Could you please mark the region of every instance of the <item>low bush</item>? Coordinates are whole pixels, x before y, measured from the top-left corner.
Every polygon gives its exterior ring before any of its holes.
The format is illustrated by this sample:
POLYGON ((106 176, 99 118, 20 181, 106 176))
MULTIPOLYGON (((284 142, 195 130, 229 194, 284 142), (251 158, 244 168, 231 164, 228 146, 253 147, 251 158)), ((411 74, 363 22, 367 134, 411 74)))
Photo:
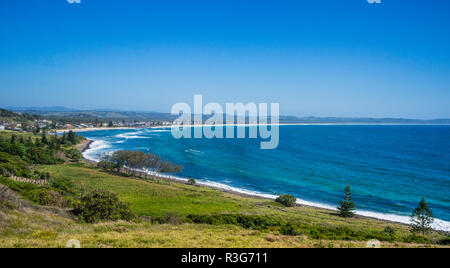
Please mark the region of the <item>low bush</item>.
POLYGON ((72 160, 77 161, 81 159, 83 157, 80 151, 76 149, 72 148, 71 148, 64 151, 65 156, 71 159, 72 160))
POLYGON ((124 220, 129 221, 133 220, 137 217, 131 209, 130 209, 129 205, 119 200, 116 194, 105 191, 92 191, 82 197, 79 203, 75 205, 74 214, 79 217, 83 221, 89 223, 95 223, 101 221, 111 221, 124 220))
POLYGON ((73 182, 66 178, 54 178, 50 180, 50 186, 58 191, 62 193, 71 195, 75 195, 76 193, 73 189, 73 182))
POLYGON ((153 221, 156 223, 163 224, 167 224, 178 225, 182 224, 185 220, 186 219, 182 216, 177 214, 171 213, 170 213, 160 217, 154 217, 153 221))
POLYGON ((444 245, 448 245, 446 246, 450 245, 450 237, 446 237, 448 238, 441 239, 439 242, 439 244, 444 245))
POLYGON ((382 241, 394 241, 394 236, 383 232, 373 231, 356 231, 350 228, 342 226, 340 227, 334 227, 312 226, 301 226, 300 230, 304 233, 309 234, 313 239, 330 240, 336 240, 359 241, 367 241, 372 239, 376 239, 382 241))
POLYGON ((188 184, 191 185, 195 185, 196 184, 196 180, 192 178, 191 177, 188 181, 188 184))
POLYGON ((296 204, 296 197, 286 194, 282 194, 284 195, 280 195, 275 201, 281 204, 282 204, 287 207, 294 207, 296 204))
POLYGON ((395 229, 389 226, 388 226, 384 229, 384 233, 391 235, 395 235, 395 229))
POLYGON ((404 239, 404 242, 410 243, 427 244, 432 242, 428 237, 415 234, 412 234, 410 235, 404 239))
POLYGON ((70 207, 71 203, 69 199, 66 198, 57 192, 48 187, 43 187, 30 183, 14 181, 10 179, 6 178, 0 178, 0 182, 9 188, 13 191, 18 193, 25 199, 29 200, 37 204, 47 206, 56 206, 65 208, 70 207))
POLYGON ((33 238, 40 239, 46 239, 53 240, 57 238, 58 237, 58 233, 51 231, 37 231, 32 234, 33 238))
POLYGON ((32 173, 31 172, 28 164, 19 157, 18 156, 8 155, 10 154, 4 152, 0 152, 0 175, 9 176, 30 177, 31 177, 32 173))
POLYGON ((296 227, 296 226, 291 223, 288 223, 284 225, 280 228, 280 232, 282 235, 291 236, 296 236, 301 234, 301 233, 296 227))

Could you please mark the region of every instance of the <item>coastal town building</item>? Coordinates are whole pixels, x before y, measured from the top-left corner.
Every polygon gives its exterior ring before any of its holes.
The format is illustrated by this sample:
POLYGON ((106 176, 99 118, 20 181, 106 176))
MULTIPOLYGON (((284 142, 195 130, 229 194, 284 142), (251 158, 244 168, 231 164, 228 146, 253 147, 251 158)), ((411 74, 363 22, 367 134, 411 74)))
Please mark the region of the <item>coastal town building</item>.
POLYGON ((0 125, 0 130, 5 130, 5 126, 4 125, 0 125))

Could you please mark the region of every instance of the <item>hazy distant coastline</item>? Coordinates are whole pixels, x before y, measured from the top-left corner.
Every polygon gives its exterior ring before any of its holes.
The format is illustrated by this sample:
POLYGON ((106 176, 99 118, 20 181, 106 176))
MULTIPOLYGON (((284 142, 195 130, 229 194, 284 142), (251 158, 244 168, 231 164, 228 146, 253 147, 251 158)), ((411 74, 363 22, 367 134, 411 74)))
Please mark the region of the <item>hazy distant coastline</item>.
MULTIPOLYGON (((276 125, 281 126, 347 126, 403 126, 413 126, 428 125, 433 126, 446 125, 450 125, 450 124, 437 124, 439 123, 431 124, 409 123, 282 123, 278 124, 226 124, 210 125, 206 124, 202 125, 200 124, 178 125, 170 125, 162 126, 146 127, 144 128, 155 129, 167 128, 176 127, 213 127, 211 126, 220 127, 233 126, 237 127, 246 126, 276 125)), ((90 131, 111 130, 143 129, 141 127, 94 127, 90 128, 82 128, 64 129, 56 130, 57 133, 62 133, 67 132, 71 130, 75 132, 86 132, 90 131)))
MULTIPOLYGON (((42 117, 59 119, 63 118, 80 119, 87 120, 92 119, 117 120, 138 120, 145 121, 150 120, 173 121, 178 117, 169 113, 165 113, 150 111, 126 111, 114 109, 104 109, 82 110, 63 107, 4 107, 7 109, 16 112, 42 116, 42 117)), ((282 115, 279 119, 280 124, 366 124, 388 124, 437 125, 450 125, 450 118, 424 119, 392 118, 351 117, 321 117, 309 116, 305 117, 282 115)))

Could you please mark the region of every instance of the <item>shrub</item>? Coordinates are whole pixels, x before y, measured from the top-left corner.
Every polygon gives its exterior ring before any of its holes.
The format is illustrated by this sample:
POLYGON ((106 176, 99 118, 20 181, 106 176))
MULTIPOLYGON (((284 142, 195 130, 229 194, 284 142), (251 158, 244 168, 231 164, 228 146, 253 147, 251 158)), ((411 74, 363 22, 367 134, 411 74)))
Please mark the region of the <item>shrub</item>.
POLYGON ((66 157, 71 158, 69 159, 77 161, 79 160, 83 157, 80 151, 76 149, 72 148, 70 149, 66 149, 64 153, 65 153, 66 157))
POLYGON ((80 203, 75 205, 74 214, 78 216, 82 221, 89 223, 93 223, 106 220, 115 221, 120 220, 124 220, 129 221, 135 219, 135 215, 129 207, 129 205, 120 201, 117 196, 118 195, 105 191, 93 191, 81 197, 80 203))
POLYGON ((388 226, 384 229, 384 233, 391 235, 395 235, 395 229, 389 226, 388 226))
POLYGON ((58 233, 51 231, 37 231, 32 234, 33 238, 40 239, 48 239, 53 240, 57 238, 58 234, 58 233))
POLYGON ((75 195, 75 191, 71 188, 73 188, 73 182, 66 178, 54 178, 50 180, 50 186, 55 189, 63 193, 71 195, 75 195))
POLYGON ((23 195, 23 197, 35 203, 46 206, 55 206, 65 208, 70 207, 71 203, 71 202, 62 196, 58 193, 48 188, 40 187, 26 192, 23 195))
POLYGON ((177 214, 171 213, 170 213, 160 217, 158 217, 154 219, 155 221, 156 222, 160 224, 167 224, 178 225, 182 224, 185 220, 184 217, 181 216, 177 214))
POLYGON ((70 201, 65 198, 58 193, 47 187, 43 187, 30 183, 20 182, 14 181, 10 179, 4 178, 0 178, 0 182, 15 192, 19 193, 22 197, 35 203, 41 205, 47 206, 70 207, 70 201))
POLYGON ((440 240, 439 243, 439 244, 444 245, 450 245, 450 237, 446 237, 446 238, 440 240))
POLYGON ((196 184, 196 180, 192 178, 191 177, 188 181, 188 184, 191 185, 195 185, 196 184))
POLYGON ((310 226, 302 226, 302 230, 310 235, 312 239, 333 240, 360 241, 365 241, 375 239, 382 241, 394 241, 394 237, 385 233, 381 232, 373 231, 356 231, 345 226, 337 227, 310 226))
POLYGON ((415 234, 412 234, 408 236, 404 241, 408 243, 412 243, 425 244, 431 243, 431 240, 427 237, 415 234))
POLYGON ((293 224, 289 223, 288 223, 284 225, 280 228, 280 232, 282 235, 291 236, 296 236, 300 234, 301 233, 293 224))
POLYGON ((252 215, 228 214, 217 214, 215 215, 187 215, 187 221, 192 223, 199 224, 222 225, 228 224, 237 225, 247 229, 256 229, 254 230, 266 229, 270 227, 280 226, 285 223, 276 218, 268 216, 252 215))
POLYGON ((21 177, 31 177, 31 173, 30 171, 29 164, 22 160, 20 157, 16 156, 9 155, 9 154, 4 152, 0 152, 0 175, 8 176, 15 175, 21 177))
POLYGON ((47 180, 50 179, 50 174, 48 172, 44 172, 44 173, 39 174, 39 179, 43 180, 47 180))
POLYGON ((294 207, 296 204, 296 197, 292 196, 293 195, 283 194, 285 195, 280 195, 275 201, 282 204, 287 207, 294 207))

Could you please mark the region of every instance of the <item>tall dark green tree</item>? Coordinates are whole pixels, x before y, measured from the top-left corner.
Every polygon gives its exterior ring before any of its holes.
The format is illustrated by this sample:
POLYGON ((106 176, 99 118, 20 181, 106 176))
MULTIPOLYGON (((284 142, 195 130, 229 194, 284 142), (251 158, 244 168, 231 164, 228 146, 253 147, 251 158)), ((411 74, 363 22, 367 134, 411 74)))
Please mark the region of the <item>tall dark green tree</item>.
POLYGON ((41 130, 39 124, 40 123, 36 123, 36 127, 34 131, 35 134, 39 134, 41 130))
POLYGON ((41 142, 46 145, 48 145, 48 141, 46 135, 44 134, 42 134, 42 137, 41 142))
POLYGON ((425 200, 425 198, 422 198, 417 208, 413 210, 413 212, 411 216, 411 231, 414 232, 421 233, 424 235, 431 231, 431 225, 434 221, 434 216, 431 210, 428 206, 425 200))
POLYGON ((67 136, 67 140, 71 143, 75 145, 76 143, 77 145, 77 138, 75 133, 71 130, 70 130, 67 136))
POLYGON ((342 217, 348 218, 349 217, 353 217, 355 214, 355 205, 352 199, 352 193, 349 185, 347 185, 344 191, 345 193, 344 200, 340 202, 338 207, 337 208, 339 212, 339 216, 342 217))
POLYGON ((29 137, 26 143, 26 146, 31 147, 34 145, 31 137, 29 137))

